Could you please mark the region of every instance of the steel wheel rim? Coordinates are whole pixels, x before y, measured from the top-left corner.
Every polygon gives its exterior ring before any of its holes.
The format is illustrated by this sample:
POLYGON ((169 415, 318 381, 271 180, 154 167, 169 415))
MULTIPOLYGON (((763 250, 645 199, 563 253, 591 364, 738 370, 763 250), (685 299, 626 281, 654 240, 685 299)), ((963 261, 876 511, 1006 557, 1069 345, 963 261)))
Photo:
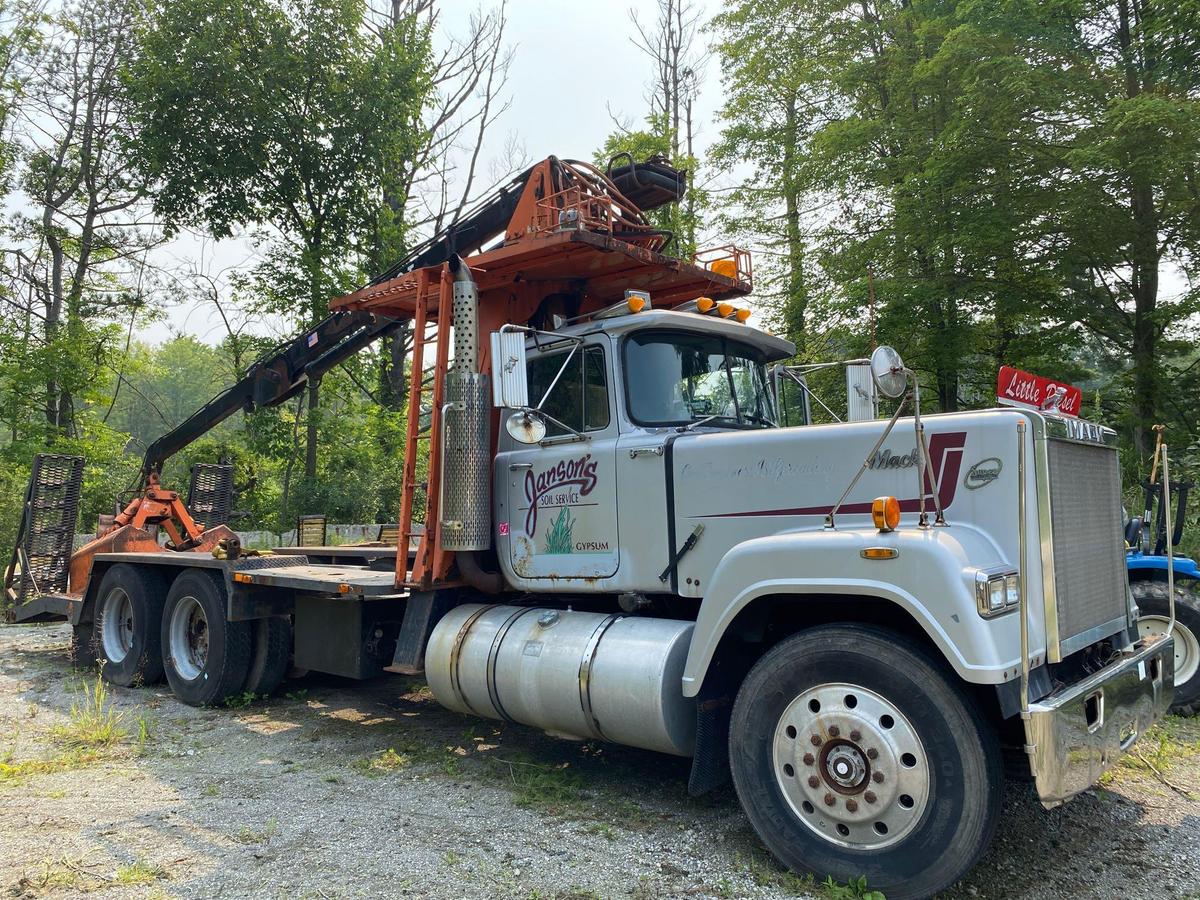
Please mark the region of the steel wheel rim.
MULTIPOLYGON (((1200 640, 1192 630, 1176 619, 1172 635, 1174 639, 1175 684, 1180 685, 1192 679, 1200 668, 1200 640)), ((1169 617, 1157 615, 1142 615, 1137 622, 1140 636, 1162 635, 1166 632, 1169 621, 1169 617)))
POLYGON ((184 680, 191 681, 196 680, 204 670, 209 650, 209 633, 207 617, 199 600, 191 596, 184 596, 177 602, 172 613, 169 629, 170 654, 175 670, 184 680))
POLYGON ((105 597, 101 619, 101 641, 105 659, 111 663, 121 663, 131 651, 133 640, 133 606, 128 594, 123 588, 113 587, 105 597))
POLYGON ((859 850, 878 850, 902 840, 919 824, 927 806, 931 781, 929 761, 915 727, 896 705, 877 692, 850 683, 830 683, 807 689, 789 704, 778 721, 773 741, 773 769, 778 785, 797 818, 812 832, 832 844, 859 850))

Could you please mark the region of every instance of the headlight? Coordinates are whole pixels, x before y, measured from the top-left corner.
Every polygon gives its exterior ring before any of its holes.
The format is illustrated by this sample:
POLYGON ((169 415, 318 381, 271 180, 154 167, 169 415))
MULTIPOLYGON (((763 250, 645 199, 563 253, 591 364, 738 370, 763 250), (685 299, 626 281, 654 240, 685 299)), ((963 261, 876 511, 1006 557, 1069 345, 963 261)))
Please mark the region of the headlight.
POLYGON ((1020 597, 1020 589, 1019 574, 1006 568, 993 568, 976 571, 976 595, 978 611, 981 616, 989 618, 1002 614, 1017 607, 1020 597))

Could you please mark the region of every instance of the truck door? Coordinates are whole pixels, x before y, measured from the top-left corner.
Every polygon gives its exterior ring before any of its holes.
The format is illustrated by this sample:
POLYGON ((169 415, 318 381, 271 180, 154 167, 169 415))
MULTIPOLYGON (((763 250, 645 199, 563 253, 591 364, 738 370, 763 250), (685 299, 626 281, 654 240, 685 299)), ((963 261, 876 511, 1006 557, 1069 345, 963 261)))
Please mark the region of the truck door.
POLYGON ((530 402, 536 406, 552 383, 553 387, 541 409, 567 427, 548 421, 546 443, 527 447, 519 445, 501 462, 508 467, 508 522, 511 562, 514 572, 521 578, 590 578, 612 576, 618 568, 615 447, 618 431, 613 402, 608 354, 602 344, 589 344, 577 349, 555 384, 569 350, 551 352, 531 358, 527 366, 530 402))

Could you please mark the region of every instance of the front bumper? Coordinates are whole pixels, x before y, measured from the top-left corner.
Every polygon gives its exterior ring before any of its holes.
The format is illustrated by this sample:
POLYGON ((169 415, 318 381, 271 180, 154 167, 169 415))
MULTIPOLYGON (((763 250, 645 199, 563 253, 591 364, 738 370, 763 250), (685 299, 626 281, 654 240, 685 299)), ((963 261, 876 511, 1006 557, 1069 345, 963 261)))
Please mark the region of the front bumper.
POLYGON ((1056 807, 1091 786, 1169 709, 1174 693, 1174 654, 1172 638, 1162 636, 1155 640, 1144 639, 1105 668, 1080 682, 1062 688, 1031 705, 1025 729, 1030 761, 1040 799, 1046 808, 1056 807))

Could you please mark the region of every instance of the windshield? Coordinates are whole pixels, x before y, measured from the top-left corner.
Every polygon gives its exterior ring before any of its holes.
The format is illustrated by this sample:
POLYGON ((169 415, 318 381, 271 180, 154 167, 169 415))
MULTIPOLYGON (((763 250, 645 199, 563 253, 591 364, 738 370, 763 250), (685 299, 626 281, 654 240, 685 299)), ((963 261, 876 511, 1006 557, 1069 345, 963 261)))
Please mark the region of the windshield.
POLYGON ((644 332, 630 336, 625 346, 625 364, 631 418, 642 425, 685 425, 703 420, 719 425, 750 428, 773 427, 777 422, 764 368, 756 352, 748 346, 714 335, 644 332))

